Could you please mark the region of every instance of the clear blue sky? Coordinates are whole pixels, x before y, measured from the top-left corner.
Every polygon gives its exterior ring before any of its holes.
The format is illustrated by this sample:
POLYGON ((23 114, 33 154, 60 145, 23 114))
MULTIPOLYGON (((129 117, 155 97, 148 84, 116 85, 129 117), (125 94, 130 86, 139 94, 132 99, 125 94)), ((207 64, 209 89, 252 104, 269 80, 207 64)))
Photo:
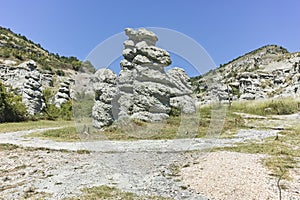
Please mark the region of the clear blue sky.
POLYGON ((300 0, 188 0, 153 0, 149 1, 143 0, 82 0, 78 1, 58 0, 45 1, 37 0, 28 0, 24 1, 16 0, 0 0, 0 25, 8 28, 27 37, 52 52, 67 56, 75 56, 83 60, 93 48, 102 41, 114 34, 119 33, 127 27, 163 27, 173 29, 190 36, 205 48, 217 65, 225 63, 234 58, 264 45, 271 44, 277 44, 286 48, 290 51, 300 51, 300 0))

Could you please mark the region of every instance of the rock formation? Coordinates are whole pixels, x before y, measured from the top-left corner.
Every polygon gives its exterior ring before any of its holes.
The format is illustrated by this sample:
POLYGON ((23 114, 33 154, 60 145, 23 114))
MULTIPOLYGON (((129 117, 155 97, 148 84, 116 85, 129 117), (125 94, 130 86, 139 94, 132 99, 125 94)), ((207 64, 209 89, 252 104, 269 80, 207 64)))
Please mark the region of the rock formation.
POLYGON ((124 49, 122 53, 124 57, 120 64, 121 70, 118 77, 111 71, 107 69, 98 71, 96 77, 96 99, 93 111, 94 126, 100 128, 111 123, 115 120, 125 118, 137 119, 145 121, 160 121, 169 117, 172 106, 182 110, 182 112, 188 113, 195 112, 195 105, 194 100, 191 96, 192 92, 192 88, 188 82, 189 78, 185 73, 183 69, 177 68, 170 70, 166 73, 163 68, 171 64, 170 54, 167 51, 155 46, 158 39, 156 35, 152 32, 143 28, 136 30, 128 28, 124 30, 129 39, 124 42, 124 49))
POLYGON ((114 120, 113 111, 113 103, 112 103, 117 91, 116 84, 116 80, 117 76, 115 73, 108 69, 101 69, 96 72, 94 77, 92 81, 93 81, 94 85, 93 86, 95 93, 95 102, 92 110, 93 122, 94 127, 99 128, 112 124, 114 120))
POLYGON ((23 87, 22 98, 23 103, 26 105, 28 113, 32 115, 41 112, 45 105, 43 97, 42 88, 41 90, 42 85, 40 82, 40 80, 41 74, 36 71, 31 71, 33 72, 29 74, 25 77, 26 79, 25 83, 23 87))
POLYGON ((269 45, 251 52, 230 62, 215 70, 211 71, 200 78, 197 83, 198 98, 202 103, 206 103, 213 99, 213 94, 217 94, 219 101, 238 100, 250 100, 291 96, 300 94, 300 90, 297 89, 300 87, 300 52, 290 53, 285 49, 279 46, 273 45, 269 45))
POLYGON ((73 79, 67 79, 60 83, 60 86, 57 93, 56 94, 54 98, 54 103, 59 109, 63 103, 65 103, 71 99, 71 94, 70 87, 72 83, 73 85, 73 79))
POLYGON ((4 62, 4 64, 0 65, 0 80, 2 80, 6 86, 9 86, 16 90, 18 94, 22 96, 22 100, 26 106, 28 113, 32 115, 41 112, 45 106, 44 99, 42 91, 46 88, 53 88, 58 91, 54 97, 50 99, 50 103, 54 103, 59 108, 63 102, 64 103, 71 99, 71 91, 74 84, 74 80, 69 77, 62 77, 55 82, 59 85, 59 88, 54 88, 53 83, 53 73, 51 72, 39 69, 34 61, 30 60, 31 61, 26 61, 20 64, 15 66, 16 62, 4 62))
POLYGON ((26 61, 17 66, 12 66, 2 65, 0 68, 0 78, 4 83, 5 85, 10 86, 18 91, 19 94, 22 95, 22 100, 26 106, 29 114, 35 114, 41 111, 45 105, 44 103, 42 91, 42 80, 44 84, 51 85, 52 83, 52 79, 44 78, 48 75, 42 74, 37 68, 37 64, 33 61, 26 61))

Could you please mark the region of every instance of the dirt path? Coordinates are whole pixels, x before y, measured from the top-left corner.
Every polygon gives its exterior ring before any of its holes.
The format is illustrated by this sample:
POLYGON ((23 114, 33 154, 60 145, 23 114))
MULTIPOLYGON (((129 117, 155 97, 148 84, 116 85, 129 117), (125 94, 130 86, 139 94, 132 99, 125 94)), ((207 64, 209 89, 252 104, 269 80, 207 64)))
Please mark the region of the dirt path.
POLYGON ((46 148, 56 150, 68 150, 72 151, 83 150, 87 150, 95 152, 167 152, 182 152, 187 151, 209 149, 214 147, 229 146, 239 142, 245 142, 248 140, 261 140, 267 137, 275 136, 278 132, 278 130, 241 130, 237 133, 235 137, 230 139, 212 138, 207 139, 199 138, 184 139, 164 140, 149 140, 127 141, 115 141, 107 140, 87 142, 86 141, 78 142, 57 142, 50 140, 45 140, 37 138, 24 138, 23 136, 33 132, 43 131, 56 128, 49 128, 47 129, 39 129, 27 131, 9 132, 0 134, 0 143, 5 144, 3 143, 18 145, 18 146, 38 148, 46 148))

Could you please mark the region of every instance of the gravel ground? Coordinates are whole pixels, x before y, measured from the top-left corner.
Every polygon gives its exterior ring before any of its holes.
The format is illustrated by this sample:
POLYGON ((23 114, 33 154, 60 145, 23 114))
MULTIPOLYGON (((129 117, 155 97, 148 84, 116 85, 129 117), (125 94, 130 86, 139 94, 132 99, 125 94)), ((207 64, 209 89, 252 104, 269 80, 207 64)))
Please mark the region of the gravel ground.
POLYGON ((81 188, 103 185, 114 186, 123 190, 133 192, 142 195, 155 195, 175 198, 176 199, 206 199, 201 195, 185 187, 178 179, 177 170, 176 166, 188 159, 184 153, 160 153, 150 152, 102 153, 80 154, 73 152, 65 152, 46 150, 36 150, 30 151, 19 148, 15 150, 5 151, 0 152, 1 159, 0 172, 1 176, 0 183, 0 195, 6 199, 18 199, 27 198, 31 195, 37 195, 44 192, 52 194, 49 199, 60 199, 70 196, 79 196, 81 188))
MULTIPOLYGON (((253 155, 227 152, 207 153, 201 150, 214 147, 231 146, 238 142, 245 142, 250 139, 260 141, 266 137, 275 136, 279 130, 240 130, 235 138, 227 139, 214 138, 206 139, 149 140, 133 141, 66 142, 57 142, 32 138, 25 138, 21 137, 36 130, 0 134, 0 143, 15 144, 22 147, 49 148, 49 150, 31 150, 20 148, 8 151, 0 151, 0 198, 7 199, 40 199, 44 192, 51 195, 45 199, 61 199, 65 197, 80 195, 81 188, 103 185, 114 186, 125 191, 130 191, 142 195, 156 195, 181 199, 271 199, 278 199, 278 191, 275 182, 260 162, 264 155, 253 155), (80 154, 75 152, 82 149, 89 150, 91 154, 80 154), (188 150, 199 150, 203 153, 187 153, 188 150), (178 169, 185 165, 181 177, 178 169), (73 151, 71 152, 60 151, 61 149, 73 151)), ((299 170, 294 172, 295 182, 287 183, 288 187, 284 194, 284 199, 300 199, 298 191, 300 179, 299 170)))

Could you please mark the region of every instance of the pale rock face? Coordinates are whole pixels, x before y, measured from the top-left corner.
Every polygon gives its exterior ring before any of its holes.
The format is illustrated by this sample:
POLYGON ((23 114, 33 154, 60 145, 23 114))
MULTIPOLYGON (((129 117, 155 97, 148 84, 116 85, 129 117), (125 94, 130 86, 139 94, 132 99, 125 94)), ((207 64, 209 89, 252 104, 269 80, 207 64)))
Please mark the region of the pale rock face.
POLYGON ((15 89, 16 89, 18 93, 22 96, 22 101, 26 106, 29 114, 33 115, 42 111, 45 106, 42 90, 46 87, 50 87, 53 85, 52 74, 47 72, 42 72, 37 68, 37 64, 34 61, 30 60, 22 63, 16 66, 15 67, 16 62, 4 62, 4 65, 1 65, 0 70, 0 80, 2 80, 6 86, 10 86, 15 89))
POLYGON ((93 108, 92 107, 93 126, 97 128, 101 128, 109 125, 113 123, 114 119, 113 114, 113 100, 117 93, 116 83, 116 79, 117 75, 112 71, 108 69, 99 69, 95 74, 93 81, 93 86, 95 93, 95 102, 93 108))
POLYGON ((254 100, 258 99, 282 97, 300 95, 300 81, 299 77, 300 69, 300 52, 290 53, 283 48, 275 45, 269 45, 256 50, 245 55, 208 74, 204 75, 199 81, 198 87, 201 93, 197 95, 202 104, 206 104, 213 98, 213 94, 218 94, 220 101, 228 102, 230 100, 254 100), (227 86, 231 87, 231 91, 226 89, 227 86), (215 77, 219 80, 214 81, 215 77), (220 85, 216 84, 217 81, 220 85))
POLYGON ((71 98, 71 92, 70 87, 72 82, 73 84, 74 80, 70 79, 69 79, 67 80, 66 80, 61 83, 57 93, 56 94, 54 98, 54 103, 56 106, 56 107, 60 108, 62 104, 68 102, 71 98))
MULTIPOLYGON (((45 105, 43 98, 43 94, 41 89, 42 87, 42 83, 41 85, 40 80, 41 74, 37 71, 32 71, 32 72, 28 74, 25 78, 26 78, 26 80, 23 87, 22 96, 22 102, 26 105, 27 111, 30 115, 33 115, 37 113, 41 112, 45 105)), ((30 65, 35 66, 31 62, 30 65)))
POLYGON ((112 124, 113 120, 113 117, 111 112, 112 108, 112 105, 103 103, 104 102, 99 101, 95 101, 95 103, 92 110, 93 122, 93 126, 97 128, 101 128, 109 125, 112 124))
POLYGON ((152 32, 143 28, 136 30, 129 28, 124 30, 129 39, 124 42, 124 49, 122 53, 124 57, 120 64, 121 70, 119 76, 113 75, 113 71, 100 69, 96 74, 102 74, 102 78, 98 78, 95 82, 96 100, 93 110, 94 127, 100 128, 109 125, 115 120, 120 120, 124 118, 138 119, 145 121, 160 121, 168 118, 172 105, 186 113, 190 113, 195 112, 195 101, 191 96, 192 92, 192 88, 188 80, 189 78, 182 69, 178 68, 171 70, 165 74, 164 67, 171 64, 170 54, 166 51, 155 46, 158 39, 156 35, 152 32), (112 81, 108 81, 108 77, 112 77, 112 81), (104 108, 97 108, 102 105, 104 108))
POLYGON ((184 96, 179 96, 171 98, 170 101, 170 105, 175 108, 181 109, 183 113, 187 114, 191 113, 195 113, 196 112, 195 99, 192 97, 188 95, 182 95, 184 96))
POLYGON ((189 78, 183 69, 179 68, 175 67, 177 68, 170 69, 167 73, 169 79, 172 85, 171 86, 171 92, 170 105, 175 108, 179 109, 184 113, 192 113, 196 112, 195 100, 192 96, 193 91, 191 86, 189 82, 189 78))

